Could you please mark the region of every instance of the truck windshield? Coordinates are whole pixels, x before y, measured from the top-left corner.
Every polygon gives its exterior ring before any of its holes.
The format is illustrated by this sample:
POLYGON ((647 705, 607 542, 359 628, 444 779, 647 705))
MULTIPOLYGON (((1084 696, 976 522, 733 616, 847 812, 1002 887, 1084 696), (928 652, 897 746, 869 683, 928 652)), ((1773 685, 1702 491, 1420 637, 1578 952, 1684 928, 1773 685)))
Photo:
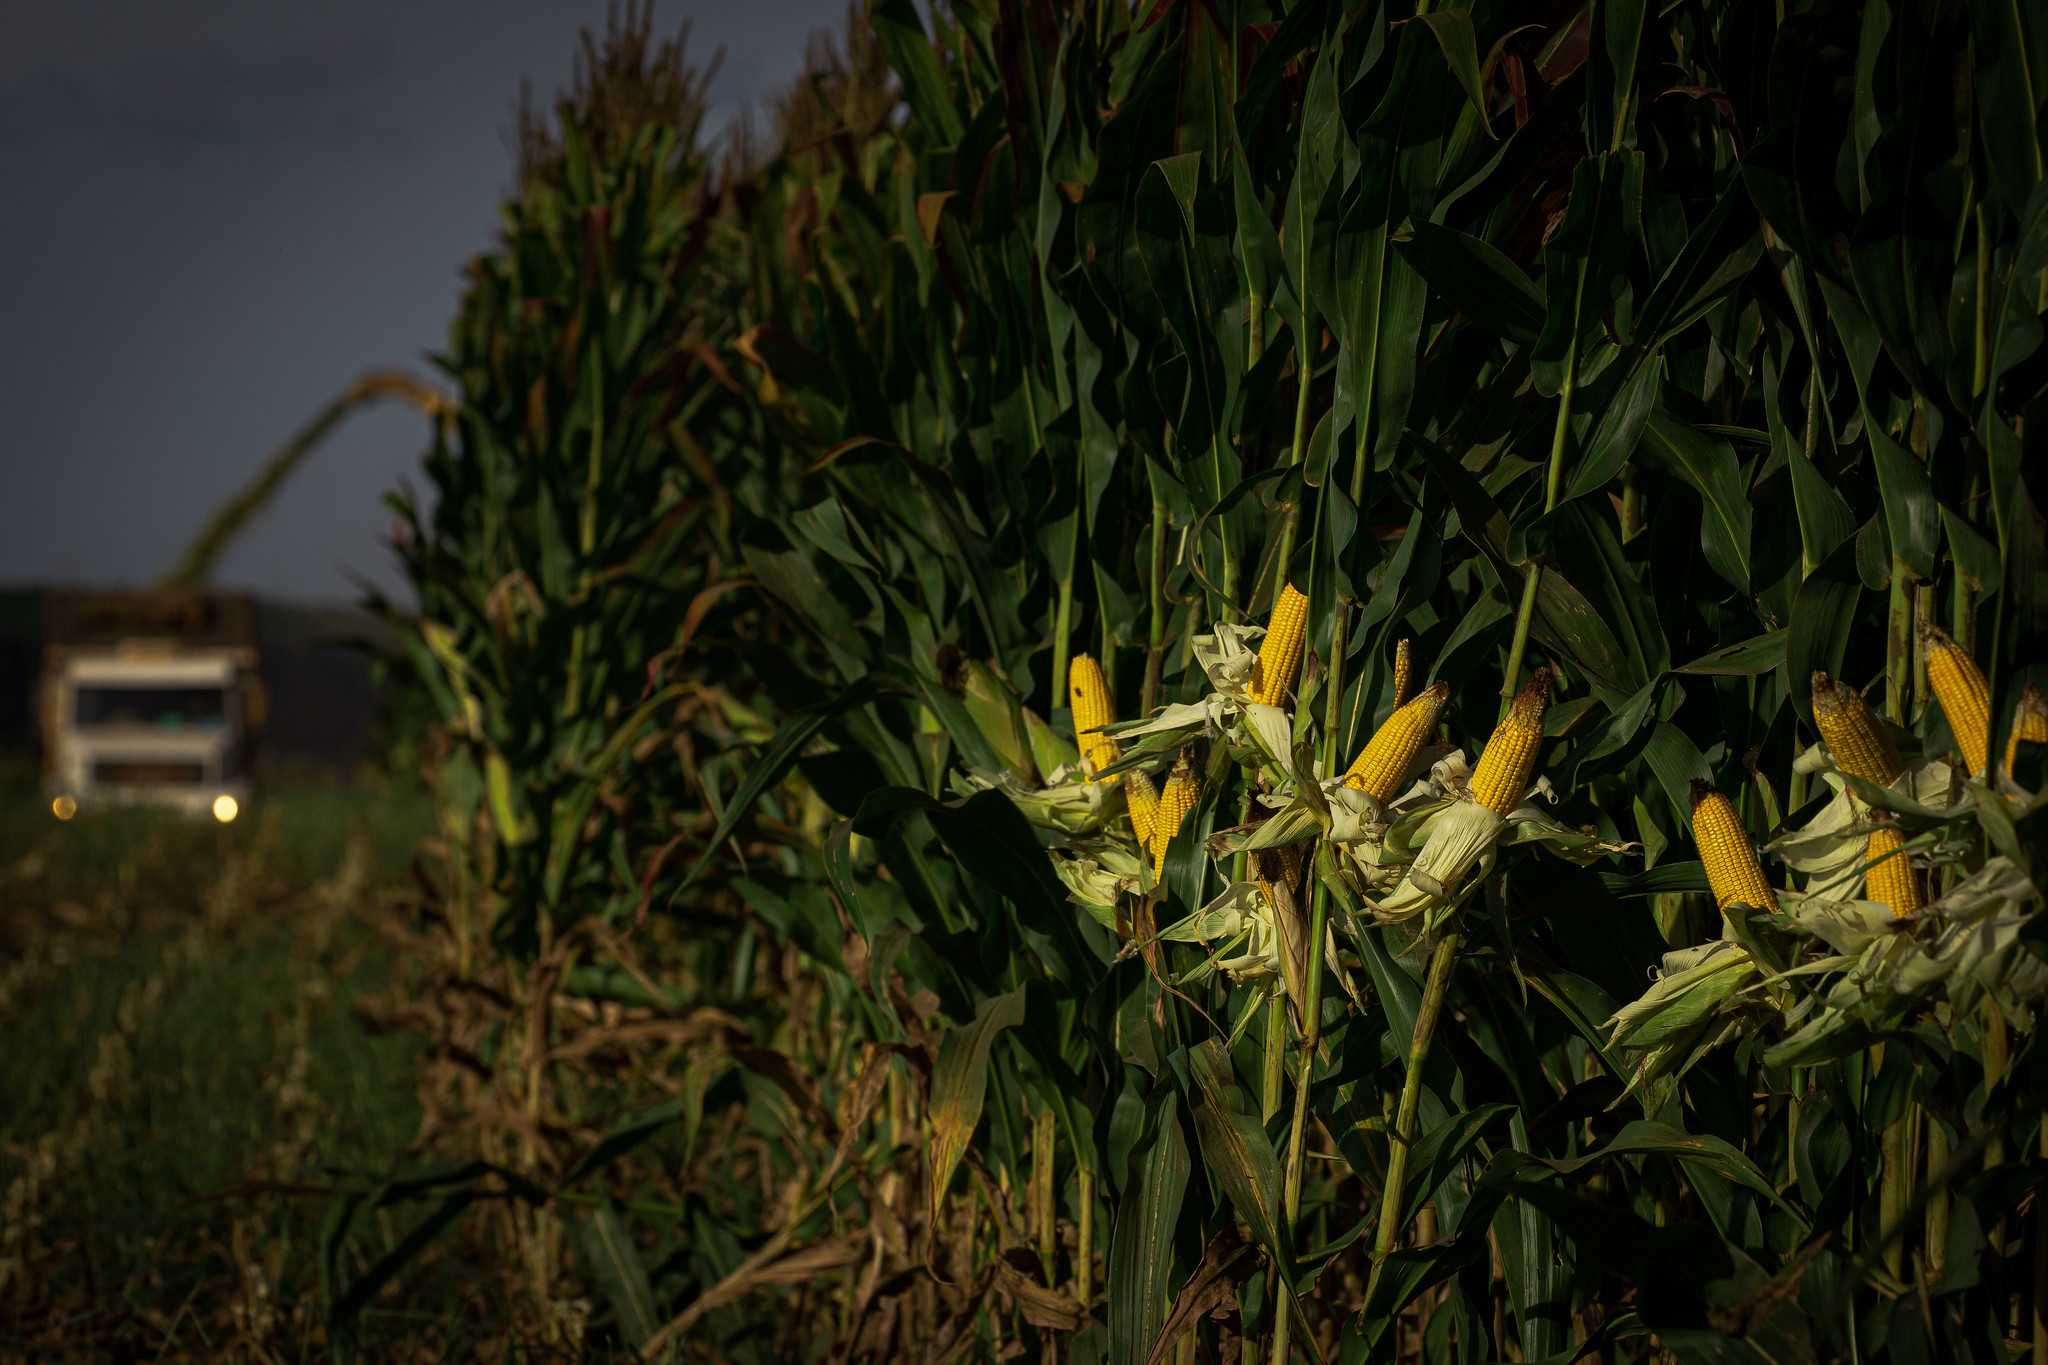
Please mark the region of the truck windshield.
POLYGON ((146 726, 170 729, 186 727, 216 728, 225 725, 226 707, 225 689, 217 687, 171 687, 95 685, 79 687, 76 694, 75 723, 80 726, 146 726))

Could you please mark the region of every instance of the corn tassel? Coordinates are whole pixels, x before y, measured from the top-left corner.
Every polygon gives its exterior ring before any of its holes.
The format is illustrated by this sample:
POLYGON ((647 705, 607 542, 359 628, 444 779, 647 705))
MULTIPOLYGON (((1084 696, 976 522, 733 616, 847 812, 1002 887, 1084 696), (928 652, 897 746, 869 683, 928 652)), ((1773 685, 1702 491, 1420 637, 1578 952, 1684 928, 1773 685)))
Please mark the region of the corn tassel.
POLYGON ((1083 754, 1085 770, 1091 777, 1120 758, 1120 747, 1114 739, 1099 733, 1100 728, 1115 722, 1113 701, 1101 667, 1092 655, 1082 654, 1073 659, 1069 667, 1069 693, 1075 733, 1083 754))
POLYGON ((1475 801, 1503 817, 1520 800, 1530 785, 1541 742, 1551 677, 1547 668, 1538 668, 1514 699, 1507 715, 1501 720, 1472 773, 1469 786, 1475 801))
POLYGON ((1895 825, 1887 822, 1878 825, 1871 833, 1866 850, 1866 898, 1883 904, 1890 908, 1895 918, 1902 918, 1921 908, 1925 903, 1919 875, 1913 868, 1909 856, 1899 851, 1904 845, 1904 836, 1895 825))
POLYGON ((1187 751, 1183 750, 1177 759, 1152 817, 1152 845, 1154 877, 1156 881, 1163 876, 1163 865, 1171 841, 1178 833, 1187 814, 1199 802, 1201 783, 1190 763, 1187 751))
POLYGON ((1776 913, 1780 906, 1762 871, 1752 843, 1731 801, 1710 783, 1696 778, 1691 785, 1693 834, 1719 909, 1737 902, 1776 913))
POLYGON ((1277 706, 1282 705, 1292 690, 1300 669, 1308 603, 1306 597, 1288 584, 1274 608, 1260 650, 1249 693, 1254 701, 1277 706))
POLYGON ((1394 667, 1394 683, 1395 693, 1393 705, 1397 711, 1410 700, 1410 689, 1413 679, 1411 640, 1403 638, 1397 643, 1394 667))
POLYGON ((1812 674, 1812 703, 1818 729, 1836 766, 1845 773, 1887 788, 1904 773, 1904 763, 1894 745, 1858 692, 1830 679, 1823 671, 1812 674))
POLYGON ((2014 719, 2004 757, 2004 769, 2010 775, 2021 742, 2048 743, 2048 702, 2037 685, 2030 682, 2026 686, 2015 710, 2014 719))
POLYGON ((1969 774, 1973 776, 1982 772, 1986 764, 1988 737, 1988 687, 1984 675, 1971 658, 1952 638, 1931 622, 1921 622, 1920 633, 1928 679, 1946 717, 1969 774))
POLYGON ((1134 833, 1141 848, 1150 849, 1156 812, 1161 797, 1151 778, 1140 770, 1132 769, 1124 773, 1124 784, 1128 811, 1134 833))
POLYGON ((1378 729, 1344 776, 1345 785, 1365 793, 1383 805, 1393 797, 1394 791, 1435 728, 1449 695, 1449 684, 1441 680, 1413 700, 1397 708, 1378 729))

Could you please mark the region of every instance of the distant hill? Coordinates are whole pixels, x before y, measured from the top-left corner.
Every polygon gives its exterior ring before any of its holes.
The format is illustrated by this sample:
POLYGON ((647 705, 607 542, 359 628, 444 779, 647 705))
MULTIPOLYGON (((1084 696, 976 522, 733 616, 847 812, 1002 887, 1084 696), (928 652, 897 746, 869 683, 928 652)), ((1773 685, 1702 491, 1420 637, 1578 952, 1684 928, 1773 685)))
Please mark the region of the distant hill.
MULTIPOLYGON (((392 637, 385 623, 356 608, 301 605, 257 599, 257 627, 262 673, 269 696, 269 720, 258 746, 258 772, 270 764, 346 768, 376 757, 383 701, 373 664, 375 654, 387 652, 392 637)), ((44 589, 0 589, 0 752, 18 757, 38 755, 36 692, 41 665, 44 589)))

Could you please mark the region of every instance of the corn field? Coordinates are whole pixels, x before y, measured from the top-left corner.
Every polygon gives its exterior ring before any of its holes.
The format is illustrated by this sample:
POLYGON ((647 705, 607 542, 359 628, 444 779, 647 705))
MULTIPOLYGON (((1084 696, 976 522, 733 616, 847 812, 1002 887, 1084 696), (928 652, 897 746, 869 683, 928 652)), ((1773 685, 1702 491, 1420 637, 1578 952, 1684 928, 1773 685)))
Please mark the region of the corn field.
POLYGON ((338 1188, 321 1235, 323 1342, 336 1353, 442 1238, 463 1238, 504 1315, 504 1346, 541 1359, 1481 1363, 2048 1362, 2048 1057, 2033 1046, 2047 979, 2048 546, 2036 497, 2048 416, 2048 196, 2043 155, 2048 16, 2014 0, 1465 0, 876 0, 823 40, 767 130, 701 137, 704 79, 640 10, 586 41, 573 90, 520 120, 518 184, 453 320, 425 499, 393 498, 418 612, 401 611, 438 823, 401 924, 408 970, 368 1014, 420 1038, 421 1133, 391 1174, 338 1188))

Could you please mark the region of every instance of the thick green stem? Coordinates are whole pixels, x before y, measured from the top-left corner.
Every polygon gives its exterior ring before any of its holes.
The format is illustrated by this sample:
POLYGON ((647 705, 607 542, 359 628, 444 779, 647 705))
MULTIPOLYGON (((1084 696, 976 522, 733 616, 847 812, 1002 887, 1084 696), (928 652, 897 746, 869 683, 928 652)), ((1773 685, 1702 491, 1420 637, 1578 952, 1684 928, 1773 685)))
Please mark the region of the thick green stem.
POLYGON ((1303 1036, 1299 1052, 1294 1114, 1290 1136, 1284 1207, 1287 1228, 1282 1235, 1290 1238, 1298 1218, 1305 1157, 1306 1126, 1314 1056, 1319 1045, 1321 1002, 1324 964, 1322 948, 1327 934, 1328 894, 1326 884, 1311 870, 1309 875, 1314 884, 1306 971, 1304 975, 1303 1036))
POLYGON ((1987 384, 1989 351, 1987 297, 1990 287, 1990 269, 1992 246, 1984 205, 1980 199, 1975 209, 1975 222, 1977 233, 1977 247, 1975 265, 1975 295, 1972 397, 1981 396, 1987 384))
MULTIPOLYGON (((1310 357, 1307 344, 1304 338, 1297 345, 1296 359, 1298 384, 1293 434, 1288 461, 1289 469, 1298 466, 1303 459, 1308 435, 1307 420, 1310 391, 1310 357)), ((1278 600, 1288 580, 1288 571, 1298 533, 1300 503, 1293 503, 1288 506, 1282 525, 1275 563, 1274 602, 1278 600)))
POLYGON ((1459 943, 1458 932, 1451 930, 1444 933, 1435 950, 1415 1026, 1394 1129, 1389 1133, 1389 1164, 1375 1238, 1372 1278, 1375 1282, 1387 1257, 1392 1253, 1403 1227, 1402 1193, 1409 1153, 1413 1143, 1423 1068, 1427 1058, 1433 1033, 1445 999, 1459 943))
MULTIPOLYGON (((1519 688, 1520 674, 1540 583, 1541 563, 1534 555, 1529 560, 1501 692, 1501 715, 1505 715, 1507 707, 1519 688)), ((1575 390, 1576 348, 1575 342, 1567 356, 1565 377, 1559 393, 1559 404, 1547 466, 1545 512, 1555 510, 1560 490, 1563 460, 1575 390)))
POLYGON ((1092 1263, 1095 1203, 1094 1185, 1095 1173, 1091 1167, 1084 1166, 1077 1172, 1077 1243, 1075 1267, 1077 1301, 1085 1308, 1093 1304, 1093 1267, 1092 1263))
POLYGON ((1901 560, 1895 557, 1892 563, 1887 635, 1886 704, 1888 718, 1901 725, 1908 723, 1913 667, 1913 576, 1901 560))
POLYGON ((1062 705, 1066 697, 1070 659, 1070 635, 1072 627, 1073 583, 1072 556, 1068 568, 1060 580, 1054 629, 1054 649, 1052 667, 1051 692, 1048 702, 1049 709, 1062 705))
MULTIPOLYGON (((1806 407, 1802 446, 1803 453, 1809 467, 1813 466, 1818 434, 1819 399, 1818 386, 1818 362, 1816 357, 1810 369, 1806 398, 1806 407)), ((1820 567, 1820 561, 1806 547, 1802 538, 1802 581, 1820 567)))
POLYGON ((1149 716, 1157 704, 1162 675, 1167 619, 1165 588, 1167 573, 1167 508, 1155 499, 1152 511, 1152 536, 1150 576, 1150 616, 1147 660, 1141 695, 1141 715, 1149 716))

